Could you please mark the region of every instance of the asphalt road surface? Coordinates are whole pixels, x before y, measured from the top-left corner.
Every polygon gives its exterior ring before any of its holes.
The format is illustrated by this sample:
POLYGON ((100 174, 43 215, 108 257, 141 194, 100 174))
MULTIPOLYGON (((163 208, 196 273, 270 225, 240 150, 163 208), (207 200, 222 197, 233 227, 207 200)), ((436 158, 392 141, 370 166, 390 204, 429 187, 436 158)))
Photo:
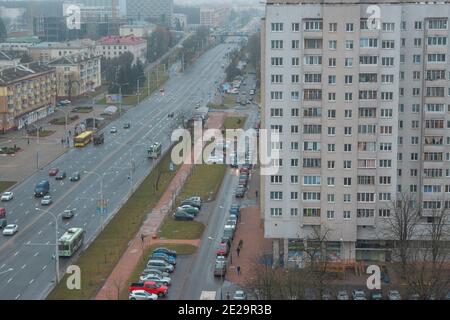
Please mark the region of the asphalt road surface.
MULTIPOLYGON (((34 208, 49 209, 54 215, 58 215, 68 208, 76 208, 76 216, 65 222, 58 216, 59 236, 71 227, 83 227, 86 232, 85 244, 87 245, 98 234, 103 219, 96 211, 100 188, 100 181, 103 180, 103 197, 108 200, 108 207, 106 221, 112 217, 126 200, 134 186, 148 174, 154 165, 153 161, 146 158, 146 148, 150 141, 162 141, 164 151, 169 147, 173 120, 167 117, 169 113, 185 110, 193 110, 201 99, 205 104, 210 92, 213 95, 218 83, 223 77, 221 66, 225 61, 224 54, 236 44, 221 44, 206 53, 182 74, 169 80, 164 86, 165 94, 156 93, 102 130, 105 134, 105 144, 98 146, 89 145, 80 149, 72 149, 49 165, 25 180, 13 189, 15 197, 12 201, 0 204, 6 207, 8 223, 15 223, 19 225, 19 233, 10 237, 0 235, 0 299, 44 299, 54 285, 56 276, 54 258, 55 229, 54 220, 50 214, 38 211, 34 208), (49 180, 53 204, 47 207, 41 206, 40 199, 34 197, 35 184, 42 179, 49 180), (63 182, 48 176, 48 169, 56 167, 67 172, 68 177, 75 171, 81 172, 81 180, 77 182, 70 182, 67 177, 63 182), (131 122, 131 129, 122 129, 124 122, 131 122), (114 125, 119 131, 115 134, 111 134, 110 129, 114 125), (130 173, 130 158, 134 164, 134 172, 130 173), (94 173, 83 173, 85 170, 94 173)), ((60 258, 61 274, 65 271, 71 260, 60 258)))

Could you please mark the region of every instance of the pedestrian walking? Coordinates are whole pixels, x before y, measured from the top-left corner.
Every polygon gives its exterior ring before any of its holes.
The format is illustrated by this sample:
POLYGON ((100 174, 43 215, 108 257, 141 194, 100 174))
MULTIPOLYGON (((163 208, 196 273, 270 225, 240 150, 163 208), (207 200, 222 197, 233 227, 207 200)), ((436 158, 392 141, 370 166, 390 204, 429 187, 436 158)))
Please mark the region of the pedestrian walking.
POLYGON ((241 238, 238 244, 238 247, 242 249, 243 244, 243 240, 241 238))
POLYGON ((230 294, 227 290, 226 297, 227 298, 225 299, 230 300, 230 294))
POLYGON ((28 137, 27 142, 28 146, 30 143, 30 139, 28 137))
POLYGON ((241 268, 240 266, 237 266, 236 271, 237 269, 237 275, 240 276, 241 268))
POLYGON ((61 143, 63 146, 64 142, 64 138, 61 138, 61 143))
POLYGON ((258 198, 258 190, 255 190, 255 197, 258 198))
POLYGON ((237 255, 239 258, 241 248, 238 246, 236 249, 237 255))

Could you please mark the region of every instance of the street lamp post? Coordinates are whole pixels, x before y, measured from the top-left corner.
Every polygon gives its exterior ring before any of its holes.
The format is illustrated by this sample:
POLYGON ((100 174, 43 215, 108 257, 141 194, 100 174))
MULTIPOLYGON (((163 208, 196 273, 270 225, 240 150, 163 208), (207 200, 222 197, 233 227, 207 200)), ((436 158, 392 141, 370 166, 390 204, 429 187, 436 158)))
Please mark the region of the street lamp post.
POLYGON ((38 211, 42 211, 42 212, 50 214, 54 219, 55 221, 55 251, 54 256, 55 254, 56 270, 56 278, 57 284, 59 283, 60 279, 59 258, 58 247, 58 222, 57 215, 55 216, 51 211, 47 210, 43 210, 39 208, 36 207, 35 210, 38 211))
POLYGON ((101 225, 101 230, 103 230, 104 226, 104 216, 102 211, 104 203, 103 192, 103 179, 104 175, 101 175, 95 172, 91 171, 86 171, 85 169, 84 173, 89 174, 93 174, 98 176, 100 181, 100 207, 101 225))

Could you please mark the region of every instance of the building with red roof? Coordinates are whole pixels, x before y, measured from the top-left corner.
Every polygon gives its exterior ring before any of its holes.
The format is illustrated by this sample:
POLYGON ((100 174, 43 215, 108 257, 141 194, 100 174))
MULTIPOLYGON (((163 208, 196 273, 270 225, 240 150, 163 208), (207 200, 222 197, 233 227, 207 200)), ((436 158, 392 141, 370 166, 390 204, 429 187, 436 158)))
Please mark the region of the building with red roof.
POLYGON ((132 53, 134 57, 133 63, 137 63, 136 62, 138 58, 143 64, 146 60, 147 50, 147 42, 145 38, 137 37, 132 35, 128 36, 111 35, 102 38, 97 41, 97 53, 107 58, 113 58, 117 57, 126 52, 132 53))

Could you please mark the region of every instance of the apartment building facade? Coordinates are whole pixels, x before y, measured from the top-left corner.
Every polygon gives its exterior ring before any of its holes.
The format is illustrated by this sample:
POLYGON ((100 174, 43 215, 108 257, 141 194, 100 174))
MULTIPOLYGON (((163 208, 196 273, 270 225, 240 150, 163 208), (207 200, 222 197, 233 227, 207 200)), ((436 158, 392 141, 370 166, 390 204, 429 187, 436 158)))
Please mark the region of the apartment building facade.
POLYGON ((29 125, 40 119, 44 118, 49 114, 54 113, 55 101, 56 78, 54 69, 39 62, 35 62, 25 65, 20 65, 13 67, 0 70, 0 132, 4 133, 11 130, 20 129, 29 125))
POLYGON ((285 0, 281 1, 267 1, 265 18, 262 23, 262 127, 279 134, 281 142, 273 143, 267 147, 280 150, 279 170, 277 174, 261 177, 261 205, 266 237, 274 239, 274 256, 277 260, 280 253, 285 262, 294 261, 302 255, 297 249, 305 246, 305 240, 314 238, 319 228, 321 236, 326 235, 326 255, 335 261, 374 260, 391 260, 390 237, 383 232, 394 201, 402 194, 407 193, 416 206, 422 206, 420 224, 426 227, 433 209, 450 208, 450 74, 448 48, 450 4, 421 4, 405 1, 359 1, 333 0, 318 1, 285 0), (367 8, 376 3, 376 9, 367 8))
POLYGON ((115 58, 126 52, 132 53, 134 57, 133 64, 137 62, 138 58, 142 63, 145 63, 147 56, 147 41, 143 38, 138 37, 132 35, 128 36, 107 36, 102 38, 97 41, 97 54, 102 56, 106 58, 115 58))
POLYGON ((34 61, 40 61, 46 63, 51 61, 68 55, 81 54, 96 54, 96 44, 94 40, 88 39, 80 39, 78 40, 69 41, 63 42, 43 42, 29 48, 30 55, 34 61))
POLYGON ((78 54, 62 57, 49 63, 49 66, 54 67, 56 71, 57 86, 56 87, 56 94, 58 98, 66 97, 69 98, 76 97, 94 91, 101 85, 101 56, 90 54, 84 53, 86 54, 78 54))

